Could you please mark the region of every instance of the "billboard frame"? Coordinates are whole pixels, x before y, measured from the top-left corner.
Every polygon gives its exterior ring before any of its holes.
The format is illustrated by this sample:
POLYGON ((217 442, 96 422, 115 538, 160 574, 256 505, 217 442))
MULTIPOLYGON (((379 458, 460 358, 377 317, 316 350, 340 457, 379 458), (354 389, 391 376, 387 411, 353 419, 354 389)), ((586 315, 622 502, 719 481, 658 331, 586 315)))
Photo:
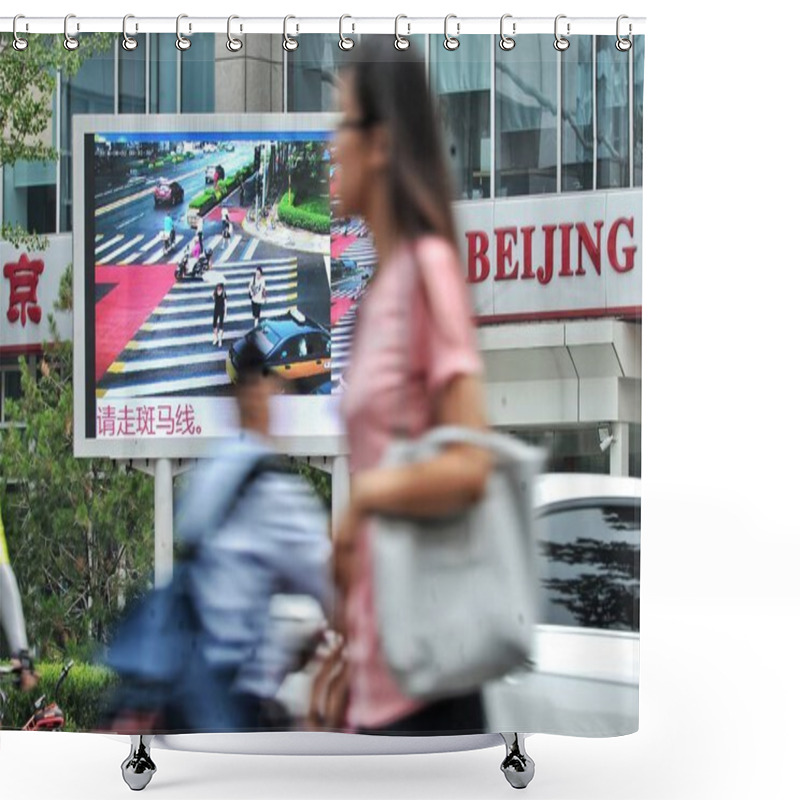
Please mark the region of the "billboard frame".
MULTIPOLYGON (((269 113, 261 114, 233 114, 75 115, 72 120, 73 160, 71 174, 73 189, 73 261, 74 429, 74 456, 79 457, 105 457, 121 460, 144 459, 187 459, 209 457, 230 439, 226 436, 212 436, 176 438, 135 436, 122 438, 87 437, 87 333, 85 325, 88 302, 95 302, 87 294, 86 238, 87 234, 85 172, 87 165, 85 154, 85 137, 103 133, 136 134, 214 133, 225 134, 270 132, 293 133, 325 133, 331 137, 341 116, 333 113, 269 113)), ((270 437, 275 450, 290 456, 339 456, 347 454, 348 448, 344 429, 340 421, 324 435, 300 433, 270 437)), ((309 396, 278 397, 277 402, 288 401, 297 405, 298 420, 309 414, 338 420, 339 395, 309 396)))

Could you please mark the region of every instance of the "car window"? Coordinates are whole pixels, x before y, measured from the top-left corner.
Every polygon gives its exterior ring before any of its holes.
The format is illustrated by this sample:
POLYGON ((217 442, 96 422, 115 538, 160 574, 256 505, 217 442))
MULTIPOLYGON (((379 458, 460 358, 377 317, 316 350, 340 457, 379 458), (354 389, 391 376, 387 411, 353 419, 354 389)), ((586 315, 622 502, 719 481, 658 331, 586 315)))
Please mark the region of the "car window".
POLYGON ((560 507, 543 514, 539 521, 539 546, 544 558, 539 561, 539 575, 541 590, 540 623, 547 624, 639 632, 640 526, 640 507, 638 503, 605 503, 599 502, 560 507))

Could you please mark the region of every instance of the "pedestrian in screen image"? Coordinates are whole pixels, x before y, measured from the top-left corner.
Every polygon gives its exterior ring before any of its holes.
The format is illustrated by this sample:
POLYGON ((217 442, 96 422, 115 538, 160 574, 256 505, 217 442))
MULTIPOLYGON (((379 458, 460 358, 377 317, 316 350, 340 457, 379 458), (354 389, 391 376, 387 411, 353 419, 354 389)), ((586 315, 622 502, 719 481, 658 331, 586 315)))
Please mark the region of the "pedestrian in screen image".
POLYGON ((261 267, 257 267, 253 274, 251 281, 248 287, 248 293, 251 300, 251 309, 255 325, 259 324, 262 307, 266 301, 267 295, 266 281, 261 267))
POLYGON ((484 430, 487 426, 482 367, 467 289, 464 281, 451 206, 452 195, 436 110, 430 95, 423 62, 407 52, 397 53, 393 37, 373 37, 362 43, 339 74, 339 107, 342 117, 335 139, 334 157, 339 173, 340 214, 346 219, 363 218, 374 237, 379 265, 360 305, 341 406, 350 449, 352 478, 349 505, 334 527, 334 563, 337 586, 344 603, 343 629, 349 684, 342 728, 364 734, 482 734, 487 726, 481 691, 426 702, 403 695, 382 655, 370 561, 371 518, 375 515, 445 516, 458 513, 483 496, 492 463, 486 451, 464 444, 451 445, 430 459, 410 466, 382 467, 381 462, 394 437, 400 412, 412 438, 444 424, 484 430))
POLYGON ((203 217, 198 215, 197 220, 196 233, 199 244, 200 250, 202 253, 203 243, 203 217))
POLYGON ((213 329, 212 344, 218 347, 222 346, 223 332, 224 322, 226 313, 227 297, 223 282, 218 282, 215 288, 212 297, 214 303, 213 320, 213 329))

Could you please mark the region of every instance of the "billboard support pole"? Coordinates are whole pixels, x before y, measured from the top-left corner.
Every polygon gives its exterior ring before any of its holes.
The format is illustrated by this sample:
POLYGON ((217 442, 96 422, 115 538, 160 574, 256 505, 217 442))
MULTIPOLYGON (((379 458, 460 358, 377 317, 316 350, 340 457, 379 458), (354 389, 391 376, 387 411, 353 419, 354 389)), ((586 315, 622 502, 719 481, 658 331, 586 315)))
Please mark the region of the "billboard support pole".
POLYGON ((347 508, 349 502, 350 488, 349 456, 337 456, 333 458, 332 477, 332 483, 331 487, 332 493, 332 502, 331 514, 334 525, 334 531, 336 528, 336 524, 347 508))
POLYGON ((171 459, 161 458, 155 460, 154 478, 155 508, 155 571, 154 578, 156 588, 168 584, 172 577, 173 565, 173 467, 171 459))

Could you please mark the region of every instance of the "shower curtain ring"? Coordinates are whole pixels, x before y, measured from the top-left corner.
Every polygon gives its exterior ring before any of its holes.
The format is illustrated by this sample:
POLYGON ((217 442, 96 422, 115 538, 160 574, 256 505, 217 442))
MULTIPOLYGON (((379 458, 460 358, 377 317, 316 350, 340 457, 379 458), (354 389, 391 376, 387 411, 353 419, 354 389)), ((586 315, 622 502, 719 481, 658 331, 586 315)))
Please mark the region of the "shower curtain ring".
POLYGON ((623 38, 621 35, 621 21, 624 19, 630 19, 625 15, 620 15, 617 19, 617 37, 616 48, 621 52, 626 52, 632 48, 632 25, 628 22, 628 36, 623 38))
MULTIPOLYGON (((284 20, 284 30, 283 37, 284 35, 283 48, 287 51, 293 51, 297 49, 299 45, 298 39, 292 37, 288 34, 287 27, 288 20, 297 18, 289 14, 284 20)), ((299 25, 296 25, 296 31, 299 32, 299 25)))
MULTIPOLYGON (((129 36, 127 32, 127 23, 128 19, 133 19, 134 15, 128 14, 123 17, 122 30, 122 38, 121 46, 127 51, 134 51, 138 45, 138 41, 134 38, 129 36)), ((136 24, 134 29, 138 30, 138 24, 136 24)))
MULTIPOLYGON (((407 15, 398 15, 395 20, 395 40, 394 45, 397 50, 404 51, 410 46, 410 42, 407 38, 403 37, 399 34, 399 23, 400 19, 407 19, 407 15)), ((408 24, 408 34, 410 34, 410 24, 408 24)))
MULTIPOLYGON (((339 28, 339 32, 340 40, 338 44, 341 50, 348 51, 354 47, 355 43, 353 39, 344 36, 343 29, 343 24, 345 19, 353 19, 350 15, 345 14, 340 17, 339 28)), ((355 26, 353 23, 352 29, 355 30, 355 26)))
MULTIPOLYGON (((239 39, 232 36, 231 29, 231 24, 234 19, 239 19, 239 16, 232 15, 228 17, 227 28, 227 38, 226 47, 231 52, 238 52, 243 46, 243 42, 239 39)), ((240 33, 241 31, 241 25, 240 27, 240 33)))
MULTIPOLYGON (((499 46, 502 50, 507 51, 512 50, 515 46, 516 43, 514 39, 504 33, 504 23, 506 19, 512 18, 512 14, 505 14, 501 17, 500 24, 500 39, 499 46)), ((516 34, 516 23, 512 21, 512 34, 516 34)))
MULTIPOLYGON (((73 51, 77 49, 80 43, 77 39, 70 35, 68 28, 69 20, 75 18, 76 14, 69 14, 65 16, 64 27, 64 38, 63 47, 69 51, 73 51)), ((76 23, 76 31, 79 31, 79 23, 76 23)))
MULTIPOLYGON (((554 46, 558 51, 563 52, 569 47, 569 40, 560 34, 558 28, 560 19, 566 19, 568 15, 561 14, 556 16, 555 21, 555 39, 554 46)), ((570 35, 570 23, 567 21, 567 35, 570 35)))
POLYGON ((448 33, 448 23, 450 19, 457 18, 455 14, 449 14, 445 17, 444 30, 444 40, 443 44, 444 48, 450 51, 456 50, 459 46, 460 42, 458 38, 456 38, 460 33, 460 22, 457 22, 456 29, 456 37, 452 36, 448 33))
MULTIPOLYGON (((17 32, 17 20, 26 18, 22 14, 14 16, 12 29, 13 33, 13 45, 14 49, 20 52, 25 50, 28 46, 28 42, 26 39, 22 39, 17 32)), ((27 29, 27 22, 26 24, 26 31, 27 29)))
MULTIPOLYGON (((191 41, 182 35, 180 27, 182 19, 188 18, 188 14, 180 14, 176 19, 176 48, 182 51, 188 50, 191 45, 191 41)), ((191 32, 191 23, 189 28, 191 32)))

